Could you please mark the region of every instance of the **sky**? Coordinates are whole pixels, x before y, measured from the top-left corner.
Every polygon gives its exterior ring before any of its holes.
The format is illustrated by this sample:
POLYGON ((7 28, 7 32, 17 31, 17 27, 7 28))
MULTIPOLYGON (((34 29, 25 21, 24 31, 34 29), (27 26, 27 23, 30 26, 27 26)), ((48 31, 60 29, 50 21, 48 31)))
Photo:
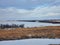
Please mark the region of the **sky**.
POLYGON ((41 19, 60 19, 60 0, 0 0, 0 20, 14 20, 27 19, 38 19, 36 20, 41 19))

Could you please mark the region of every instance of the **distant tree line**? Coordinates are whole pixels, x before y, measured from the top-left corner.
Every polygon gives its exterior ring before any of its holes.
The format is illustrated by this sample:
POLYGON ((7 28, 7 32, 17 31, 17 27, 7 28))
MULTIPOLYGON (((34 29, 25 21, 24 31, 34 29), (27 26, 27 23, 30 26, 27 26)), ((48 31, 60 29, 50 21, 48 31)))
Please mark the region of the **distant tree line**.
POLYGON ((5 28, 24 28, 24 24, 19 25, 15 24, 10 25, 8 24, 0 24, 0 28, 4 29, 5 28))

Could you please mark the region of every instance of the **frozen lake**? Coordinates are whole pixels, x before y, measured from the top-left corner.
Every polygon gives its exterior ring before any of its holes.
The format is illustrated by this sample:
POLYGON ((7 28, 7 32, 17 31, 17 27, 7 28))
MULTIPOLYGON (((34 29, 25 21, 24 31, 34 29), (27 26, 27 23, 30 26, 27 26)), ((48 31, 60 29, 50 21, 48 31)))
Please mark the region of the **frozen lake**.
MULTIPOLYGON (((6 41, 0 41, 0 45, 42 45, 55 44, 60 44, 60 39, 25 39, 23 40, 18 40, 6 41)), ((39 23, 35 22, 37 23, 29 22, 30 23, 26 22, 0 22, 0 24, 25 24, 25 27, 32 27, 39 26, 37 27, 42 26, 60 26, 60 24, 56 24, 44 23, 39 23)))
POLYGON ((0 24, 11 24, 9 25, 14 24, 20 25, 21 24, 25 24, 25 27, 35 27, 46 26, 60 26, 60 24, 57 24, 47 23, 35 22, 22 22, 12 21, 8 22, 10 21, 0 21, 0 24))
POLYGON ((60 39, 25 39, 23 40, 19 40, 7 41, 0 41, 0 45, 42 45, 55 44, 60 44, 60 39))

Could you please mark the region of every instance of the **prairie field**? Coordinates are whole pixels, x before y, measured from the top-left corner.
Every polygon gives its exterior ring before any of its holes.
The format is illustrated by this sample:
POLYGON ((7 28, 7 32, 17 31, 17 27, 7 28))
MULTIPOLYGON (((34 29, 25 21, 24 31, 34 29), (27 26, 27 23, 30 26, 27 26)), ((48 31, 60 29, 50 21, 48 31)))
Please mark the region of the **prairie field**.
POLYGON ((55 38, 53 39, 58 38, 60 38, 60 26, 47 26, 43 27, 38 27, 26 28, 12 28, 0 29, 0 40, 15 40, 22 39, 35 38, 55 38))

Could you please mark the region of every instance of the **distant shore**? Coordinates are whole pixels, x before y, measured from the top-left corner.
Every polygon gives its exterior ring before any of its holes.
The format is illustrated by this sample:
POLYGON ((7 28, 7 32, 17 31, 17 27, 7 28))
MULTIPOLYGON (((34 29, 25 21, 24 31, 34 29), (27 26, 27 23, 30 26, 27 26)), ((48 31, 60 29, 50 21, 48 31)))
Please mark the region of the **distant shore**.
POLYGON ((43 26, 45 27, 40 27, 28 28, 12 28, 0 29, 0 41, 7 40, 16 40, 23 39, 36 38, 50 38, 51 39, 60 38, 60 26, 43 26))

